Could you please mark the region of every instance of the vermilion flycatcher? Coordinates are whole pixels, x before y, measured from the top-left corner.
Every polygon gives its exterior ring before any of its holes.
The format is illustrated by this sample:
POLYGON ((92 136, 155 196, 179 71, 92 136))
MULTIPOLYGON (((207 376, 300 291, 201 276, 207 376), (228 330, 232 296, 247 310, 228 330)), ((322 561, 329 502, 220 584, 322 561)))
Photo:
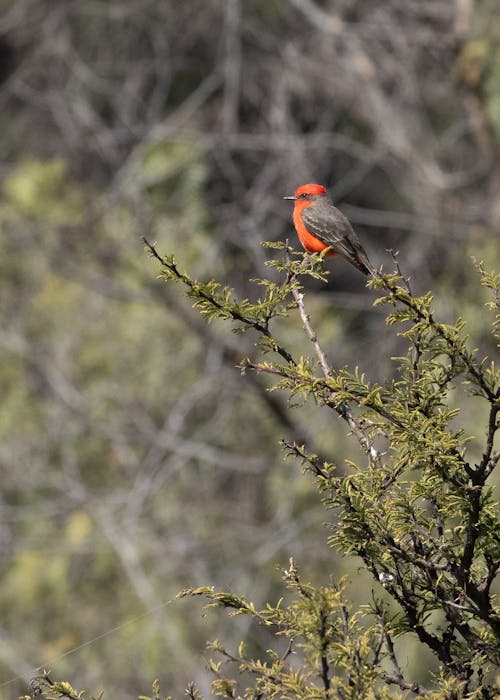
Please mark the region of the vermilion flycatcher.
POLYGON ((373 273, 373 268, 356 234, 348 220, 333 204, 324 186, 310 183, 300 186, 295 192, 293 196, 287 196, 283 199, 294 201, 293 221, 300 241, 305 250, 311 253, 320 253, 326 250, 325 256, 341 255, 364 274, 373 273))

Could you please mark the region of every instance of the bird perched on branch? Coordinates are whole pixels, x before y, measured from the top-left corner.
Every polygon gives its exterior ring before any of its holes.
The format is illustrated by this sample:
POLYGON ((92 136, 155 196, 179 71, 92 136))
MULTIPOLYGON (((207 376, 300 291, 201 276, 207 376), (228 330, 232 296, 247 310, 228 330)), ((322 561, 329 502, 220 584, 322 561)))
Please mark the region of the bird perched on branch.
POLYGON ((326 256, 340 255, 365 274, 373 274, 374 270, 354 230, 348 220, 341 211, 334 206, 324 186, 317 184, 310 183, 303 185, 296 189, 294 195, 284 197, 285 200, 294 200, 293 221, 300 241, 305 250, 311 253, 322 253, 326 256))

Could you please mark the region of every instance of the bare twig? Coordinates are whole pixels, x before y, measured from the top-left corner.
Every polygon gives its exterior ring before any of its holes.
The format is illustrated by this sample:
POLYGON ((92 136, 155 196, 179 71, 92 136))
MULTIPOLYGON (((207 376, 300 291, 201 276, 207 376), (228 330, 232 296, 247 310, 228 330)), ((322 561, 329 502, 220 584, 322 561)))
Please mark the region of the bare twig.
MULTIPOLYGON (((305 308, 303 292, 299 289, 297 285, 292 284, 292 294, 296 303, 306 333, 313 346, 326 381, 332 376, 332 368, 329 364, 326 355, 321 346, 316 332, 311 325, 310 318, 305 308)), ((368 455, 370 459, 376 462, 380 465, 381 456, 370 440, 360 421, 354 417, 349 407, 345 404, 339 405, 335 403, 334 408, 337 412, 348 424, 351 431, 356 437, 364 452, 368 455)), ((286 250, 288 263, 291 263, 290 250, 287 245, 286 250)), ((296 275, 291 275, 290 280, 292 283, 297 281, 296 275)))

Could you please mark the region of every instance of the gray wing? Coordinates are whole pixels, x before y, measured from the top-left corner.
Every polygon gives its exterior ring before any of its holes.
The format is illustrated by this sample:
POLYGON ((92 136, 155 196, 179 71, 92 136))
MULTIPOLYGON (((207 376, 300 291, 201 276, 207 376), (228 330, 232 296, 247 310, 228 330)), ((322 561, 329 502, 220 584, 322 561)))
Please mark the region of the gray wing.
POLYGON ((356 267, 366 274, 370 273, 373 269, 363 248, 354 230, 346 217, 333 205, 318 203, 313 207, 305 207, 302 213, 303 222, 311 233, 327 245, 331 245, 335 252, 344 257, 356 267))

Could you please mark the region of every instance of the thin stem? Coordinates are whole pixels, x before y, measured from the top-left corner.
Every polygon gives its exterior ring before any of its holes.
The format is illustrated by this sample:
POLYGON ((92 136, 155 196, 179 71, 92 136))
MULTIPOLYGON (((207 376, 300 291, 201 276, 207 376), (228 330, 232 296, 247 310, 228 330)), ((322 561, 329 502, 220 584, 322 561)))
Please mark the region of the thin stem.
POLYGON ((254 319, 248 318, 239 312, 233 309, 229 309, 220 302, 213 296, 198 288, 198 285, 186 275, 182 274, 178 269, 175 263, 163 258, 157 251, 155 247, 144 236, 142 239, 152 255, 180 281, 190 288, 197 297, 210 303, 214 308, 227 314, 234 320, 254 329, 271 341, 274 349, 288 363, 293 366, 297 364, 290 353, 283 347, 278 344, 267 327, 254 319))

